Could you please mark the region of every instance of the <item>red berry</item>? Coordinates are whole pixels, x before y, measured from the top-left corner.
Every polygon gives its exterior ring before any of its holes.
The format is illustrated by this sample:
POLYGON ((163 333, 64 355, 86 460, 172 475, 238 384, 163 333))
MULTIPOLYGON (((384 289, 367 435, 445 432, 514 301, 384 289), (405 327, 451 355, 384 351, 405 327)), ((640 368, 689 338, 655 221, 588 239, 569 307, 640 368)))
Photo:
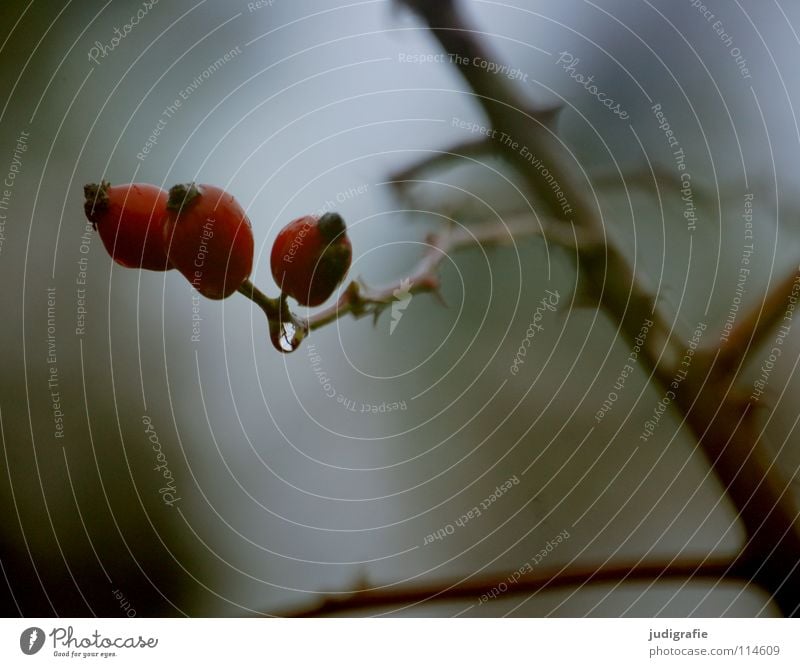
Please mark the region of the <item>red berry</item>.
POLYGON ((192 183, 173 186, 169 191, 168 214, 163 232, 169 258, 173 264, 201 294, 212 299, 223 299, 235 292, 250 275, 253 261, 254 243, 250 222, 244 211, 232 195, 213 185, 196 185, 192 183))
POLYGON ((350 266, 352 257, 351 243, 347 235, 345 223, 339 214, 330 212, 320 216, 309 215, 292 220, 279 233, 271 250, 271 268, 274 279, 283 292, 291 296, 304 306, 317 306, 327 300, 345 277, 350 266))
POLYGON ((84 188, 85 201, 84 206, 86 217, 92 222, 108 252, 115 261, 125 267, 155 270, 171 269, 163 239, 162 228, 166 216, 167 192, 153 185, 137 183, 113 186, 104 181, 99 184, 87 184, 84 188))

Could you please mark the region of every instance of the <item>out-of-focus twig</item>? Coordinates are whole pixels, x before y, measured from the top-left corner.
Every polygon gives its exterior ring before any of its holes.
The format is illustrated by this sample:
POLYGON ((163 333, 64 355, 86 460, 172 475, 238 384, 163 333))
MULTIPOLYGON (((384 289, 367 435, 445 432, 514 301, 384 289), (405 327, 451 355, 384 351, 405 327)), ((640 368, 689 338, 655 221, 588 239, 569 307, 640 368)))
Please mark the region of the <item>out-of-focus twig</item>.
POLYGON ((431 150, 429 156, 424 160, 413 163, 407 167, 390 174, 387 180, 391 182, 398 188, 402 188, 417 179, 425 172, 445 167, 449 164, 456 164, 465 157, 479 156, 490 153, 493 148, 493 141, 484 138, 476 139, 470 139, 458 144, 451 146, 446 150, 431 150))
MULTIPOLYGON (((428 25, 447 53, 459 55, 453 61, 474 92, 498 137, 492 140, 496 154, 501 155, 517 170, 531 192, 535 192, 548 208, 551 216, 586 233, 589 238, 605 238, 606 231, 588 183, 581 183, 572 175, 581 171, 564 149, 552 126, 559 109, 533 106, 521 96, 514 83, 473 63, 500 61, 479 38, 481 33, 467 24, 456 1, 397 0, 416 11, 428 25)), ((675 326, 661 310, 652 293, 634 273, 630 261, 614 244, 588 244, 581 249, 579 260, 581 272, 589 279, 581 287, 585 296, 607 309, 619 323, 620 328, 631 341, 638 335, 644 321, 653 322, 642 353, 655 366, 658 362, 670 377, 680 359, 681 337, 673 334, 675 326)))
MULTIPOLYGON (((742 402, 730 379, 713 381, 709 359, 697 355, 671 404, 680 410, 733 503, 748 533, 742 562, 750 565, 755 578, 770 594, 786 615, 796 615, 800 609, 800 531, 797 505, 784 478, 762 441, 746 404, 742 402)), ((473 65, 480 62, 498 62, 463 16, 456 0, 397 0, 414 10, 427 24, 446 52, 458 55, 459 69, 494 126, 515 140, 497 142, 497 149, 519 172, 533 192, 537 192, 548 206, 553 216, 600 235, 604 230, 595 202, 587 193, 587 187, 572 176, 581 173, 577 165, 572 165, 554 133, 527 110, 528 105, 508 80, 473 65), (525 157, 533 152, 548 169, 549 179, 525 157), (562 207, 562 200, 548 182, 554 179, 569 201, 569 213, 562 207), (518 148, 519 144, 527 147, 524 155, 518 148)), ((641 357, 664 388, 670 388, 686 356, 689 340, 676 334, 626 256, 608 239, 601 251, 596 247, 578 248, 578 269, 585 279, 586 291, 595 293, 598 302, 619 325, 619 330, 632 345, 645 317, 655 322, 641 357)))
POLYGON ((351 315, 358 318, 369 315, 376 318, 401 295, 438 291, 440 283, 438 273, 441 264, 451 253, 475 245, 487 246, 509 244, 528 236, 541 236, 548 242, 568 247, 576 245, 576 235, 571 229, 550 219, 536 219, 530 216, 488 222, 467 226, 445 226, 441 232, 429 234, 425 241, 426 248, 421 259, 401 281, 381 287, 370 287, 355 281, 350 283, 336 303, 314 313, 305 320, 305 328, 309 330, 317 329, 328 324, 345 315, 351 315))
POLYGON ((791 271, 768 291, 763 300, 752 307, 731 331, 717 359, 717 365, 720 371, 734 374, 744 362, 748 354, 758 349, 781 320, 785 318, 790 305, 790 299, 797 296, 800 289, 800 267, 794 267, 791 271))
POLYGON ((451 581, 416 583, 362 590, 347 595, 326 596, 305 607, 289 610, 280 616, 302 617, 361 612, 383 607, 396 609, 424 603, 462 600, 471 601, 479 608, 482 595, 487 601, 501 595, 530 595, 543 591, 552 591, 565 588, 576 588, 588 585, 629 583, 648 581, 659 583, 708 580, 710 584, 723 580, 745 580, 732 559, 728 558, 699 559, 645 560, 630 563, 572 564, 559 568, 542 568, 523 574, 509 572, 451 581))

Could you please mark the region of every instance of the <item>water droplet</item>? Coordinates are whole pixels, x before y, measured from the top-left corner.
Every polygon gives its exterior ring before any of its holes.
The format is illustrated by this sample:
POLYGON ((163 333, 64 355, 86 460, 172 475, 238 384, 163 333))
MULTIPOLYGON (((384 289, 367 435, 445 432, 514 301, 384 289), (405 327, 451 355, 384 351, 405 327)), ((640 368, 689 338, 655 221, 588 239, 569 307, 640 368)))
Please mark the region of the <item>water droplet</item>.
POLYGON ((297 349, 307 334, 307 330, 303 326, 299 326, 295 321, 290 321, 286 322, 280 322, 270 326, 270 336, 274 347, 279 351, 285 353, 290 353, 297 349))

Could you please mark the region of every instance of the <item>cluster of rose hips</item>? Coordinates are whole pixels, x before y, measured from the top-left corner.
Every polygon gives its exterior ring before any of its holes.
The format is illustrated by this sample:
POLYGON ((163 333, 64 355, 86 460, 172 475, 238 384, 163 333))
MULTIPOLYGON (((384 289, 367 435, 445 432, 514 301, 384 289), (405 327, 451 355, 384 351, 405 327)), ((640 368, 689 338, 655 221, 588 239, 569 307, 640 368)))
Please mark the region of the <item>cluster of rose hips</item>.
POLYGON ((345 277, 350 266, 352 251, 344 222, 339 214, 307 215, 291 221, 278 234, 271 252, 271 272, 282 294, 278 299, 270 299, 257 290, 249 280, 253 265, 254 243, 251 224, 245 212, 233 196, 217 186, 191 183, 175 185, 168 192, 154 185, 137 183, 113 186, 104 182, 84 186, 85 212, 114 261, 125 267, 164 271, 177 268, 198 292, 211 299, 223 299, 238 291, 257 302, 268 316, 272 342, 281 352, 294 350, 307 332, 301 322, 289 310, 285 299, 290 296, 303 306, 317 306, 329 298, 345 277))

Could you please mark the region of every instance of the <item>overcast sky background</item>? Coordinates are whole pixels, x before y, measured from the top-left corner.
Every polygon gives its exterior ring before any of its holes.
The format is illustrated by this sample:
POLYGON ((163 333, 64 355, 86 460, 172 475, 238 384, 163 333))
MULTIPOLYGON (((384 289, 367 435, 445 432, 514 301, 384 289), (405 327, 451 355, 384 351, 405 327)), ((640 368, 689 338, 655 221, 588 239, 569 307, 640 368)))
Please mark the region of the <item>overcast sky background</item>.
MULTIPOLYGON (((404 62, 441 51, 417 20, 388 1, 342 3, 279 0, 252 11, 247 2, 158 2, 115 48, 93 62, 87 56, 97 40, 105 45, 141 6, 137 2, 3 3, 0 59, 0 173, 5 173, 21 131, 31 135, 13 191, 0 254, 3 306, 0 406, 3 429, 0 558, 19 599, 4 602, 7 614, 117 615, 112 589, 122 588, 140 613, 238 615, 309 602, 313 593, 518 569, 564 529, 571 537, 548 556, 549 564, 646 554, 703 554, 737 549, 743 533, 690 436, 670 413, 648 444, 636 449, 638 435, 659 396, 639 367, 612 412, 585 437, 629 353, 603 315, 573 306, 575 271, 569 254, 534 241, 458 254, 442 263, 444 308, 430 296, 415 296, 391 336, 387 313, 375 325, 349 318, 316 333, 293 355, 281 356, 270 347, 262 314, 239 294, 223 302, 201 301, 201 342, 192 342, 192 290, 179 273, 135 272, 113 265, 96 237, 88 253, 86 334, 76 336, 76 283, 83 231, 82 184, 93 181, 172 183, 194 180, 224 186, 247 208, 256 240, 255 283, 274 295, 267 257, 280 226, 331 201, 348 222, 355 256, 351 275, 376 284, 401 279, 419 256, 426 231, 436 228, 438 209, 473 221, 524 212, 516 177, 492 159, 434 176, 408 200, 399 199, 385 182, 392 171, 468 137, 452 120, 487 121, 456 71, 447 64, 404 62), (67 437, 54 439, 46 339, 48 287, 56 287, 58 376, 67 437), (559 313, 550 313, 518 376, 508 367, 547 288, 561 294, 559 313), (143 420, 152 419, 182 499, 172 507, 164 505, 143 420), (519 483, 455 533, 426 546, 425 537, 452 523, 515 475, 519 483), (175 99, 183 99, 144 160, 136 156, 175 99), (364 404, 406 406, 393 411, 361 413, 364 404), (227 53, 235 54, 208 77, 201 74, 227 53), (332 399, 319 381, 314 365, 336 390, 332 399)), ((797 261, 798 47, 800 8, 787 2, 708 2, 716 18, 708 22, 686 2, 467 2, 469 15, 501 61, 528 74, 519 85, 532 100, 564 103, 559 132, 599 196, 609 234, 623 244, 681 325, 693 328, 702 317, 718 332, 734 292, 743 235, 744 194, 753 192, 757 248, 748 299, 797 261), (660 201, 636 180, 649 162, 674 171, 666 141, 650 108, 660 102, 685 151, 701 208, 691 250, 678 189, 666 185, 660 201), (629 113, 627 122, 607 111, 555 62, 564 50, 581 61, 576 66, 629 113), (719 19, 747 61, 746 79, 712 24, 719 19)), ((761 592, 718 587, 656 585, 507 597, 472 614, 772 614, 761 592)), ((778 400, 796 390, 788 362, 772 376, 777 406, 768 432, 778 448, 786 440, 796 414, 778 400)), ((792 471, 798 465, 797 438, 787 440, 779 461, 792 471)), ((405 612, 453 614, 469 605, 461 602, 405 612)))

